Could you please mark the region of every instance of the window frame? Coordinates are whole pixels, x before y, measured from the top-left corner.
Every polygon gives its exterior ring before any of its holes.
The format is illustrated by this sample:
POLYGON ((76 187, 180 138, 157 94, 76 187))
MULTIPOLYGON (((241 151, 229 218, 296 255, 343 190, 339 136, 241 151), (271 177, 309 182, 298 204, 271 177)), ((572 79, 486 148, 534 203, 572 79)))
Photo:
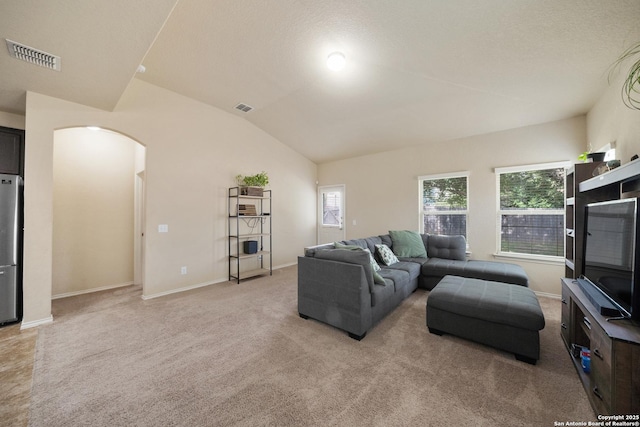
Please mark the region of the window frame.
POLYGON ((495 257, 516 258, 528 260, 547 262, 555 264, 564 264, 566 251, 566 239, 563 238, 564 245, 563 256, 531 254, 522 252, 503 252, 501 247, 502 243, 502 215, 562 215, 563 221, 563 233, 566 232, 566 171, 573 164, 569 161, 556 162, 533 164, 526 165, 494 168, 496 187, 496 250, 495 257), (552 169, 559 169, 557 168, 565 169, 565 178, 563 187, 564 191, 564 203, 562 207, 554 210, 535 211, 525 210, 502 210, 500 204, 500 177, 502 174, 552 169))
MULTIPOLYGON (((468 238, 469 234, 469 201, 470 197, 469 188, 470 188, 469 183, 470 171, 461 171, 457 172, 452 172, 436 174, 418 176, 418 193, 419 227, 420 233, 425 233, 424 226, 424 217, 426 212, 423 205, 423 181, 428 180, 434 180, 452 178, 466 178, 466 209, 464 210, 441 211, 441 213, 434 213, 438 215, 464 214, 466 218, 466 229, 465 238, 468 246, 469 242, 468 238)), ((428 214, 434 214, 432 211, 428 214)))
POLYGON ((337 228, 341 229, 343 227, 344 209, 343 203, 344 197, 344 191, 336 192, 335 191, 329 192, 321 192, 321 196, 331 193, 338 193, 341 195, 337 199, 338 203, 339 215, 337 224, 324 223, 324 215, 325 199, 321 200, 321 206, 320 210, 321 210, 320 226, 328 228, 337 228))

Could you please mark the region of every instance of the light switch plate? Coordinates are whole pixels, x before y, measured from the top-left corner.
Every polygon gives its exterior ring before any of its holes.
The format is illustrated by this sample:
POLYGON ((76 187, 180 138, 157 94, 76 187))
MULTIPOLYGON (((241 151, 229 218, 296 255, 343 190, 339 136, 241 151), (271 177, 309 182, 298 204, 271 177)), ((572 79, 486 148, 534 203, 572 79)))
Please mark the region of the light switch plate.
POLYGON ((168 231, 168 225, 166 224, 162 224, 158 225, 158 232, 163 233, 167 233, 168 231))

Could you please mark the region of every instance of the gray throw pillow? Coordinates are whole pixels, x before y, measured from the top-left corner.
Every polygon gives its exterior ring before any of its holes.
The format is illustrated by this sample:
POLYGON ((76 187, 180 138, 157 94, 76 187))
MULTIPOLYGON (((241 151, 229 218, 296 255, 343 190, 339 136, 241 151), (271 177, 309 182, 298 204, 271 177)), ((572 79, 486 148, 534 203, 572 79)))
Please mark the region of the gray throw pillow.
POLYGON ((402 230, 397 231, 389 231, 389 234, 393 243, 393 251, 398 257, 415 258, 427 258, 427 253, 422 238, 419 233, 414 231, 402 230))

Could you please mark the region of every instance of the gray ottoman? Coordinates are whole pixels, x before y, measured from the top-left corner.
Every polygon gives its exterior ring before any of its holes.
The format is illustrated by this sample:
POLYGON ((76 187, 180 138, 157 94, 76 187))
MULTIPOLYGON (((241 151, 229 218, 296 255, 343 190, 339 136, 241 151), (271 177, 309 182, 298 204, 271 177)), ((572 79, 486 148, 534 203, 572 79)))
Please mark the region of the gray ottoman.
POLYGON ((426 307, 426 323, 430 332, 439 335, 446 333, 474 341, 513 353, 518 360, 533 364, 539 359, 539 330, 543 329, 545 324, 544 317, 535 293, 527 287, 496 282, 452 276, 445 276, 429 294, 426 307))

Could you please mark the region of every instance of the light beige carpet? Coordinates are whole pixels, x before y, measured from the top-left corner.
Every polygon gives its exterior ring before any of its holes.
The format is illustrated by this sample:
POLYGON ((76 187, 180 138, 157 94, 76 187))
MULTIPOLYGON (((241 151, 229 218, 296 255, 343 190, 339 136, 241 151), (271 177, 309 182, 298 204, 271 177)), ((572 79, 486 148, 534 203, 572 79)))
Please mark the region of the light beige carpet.
POLYGON ((591 420, 595 418, 559 335, 560 301, 540 298, 548 326, 541 333, 542 356, 536 367, 514 360, 513 355, 449 336, 429 335, 425 323, 426 292, 420 289, 358 342, 349 338, 346 333, 312 320, 302 320, 297 313, 297 269, 291 266, 266 277, 240 283, 225 283, 143 302, 140 288, 132 287, 54 301, 54 324, 40 328, 36 350, 30 419, 30 426, 317 426, 418 426, 435 425, 512 426, 552 426, 554 421, 591 420))

